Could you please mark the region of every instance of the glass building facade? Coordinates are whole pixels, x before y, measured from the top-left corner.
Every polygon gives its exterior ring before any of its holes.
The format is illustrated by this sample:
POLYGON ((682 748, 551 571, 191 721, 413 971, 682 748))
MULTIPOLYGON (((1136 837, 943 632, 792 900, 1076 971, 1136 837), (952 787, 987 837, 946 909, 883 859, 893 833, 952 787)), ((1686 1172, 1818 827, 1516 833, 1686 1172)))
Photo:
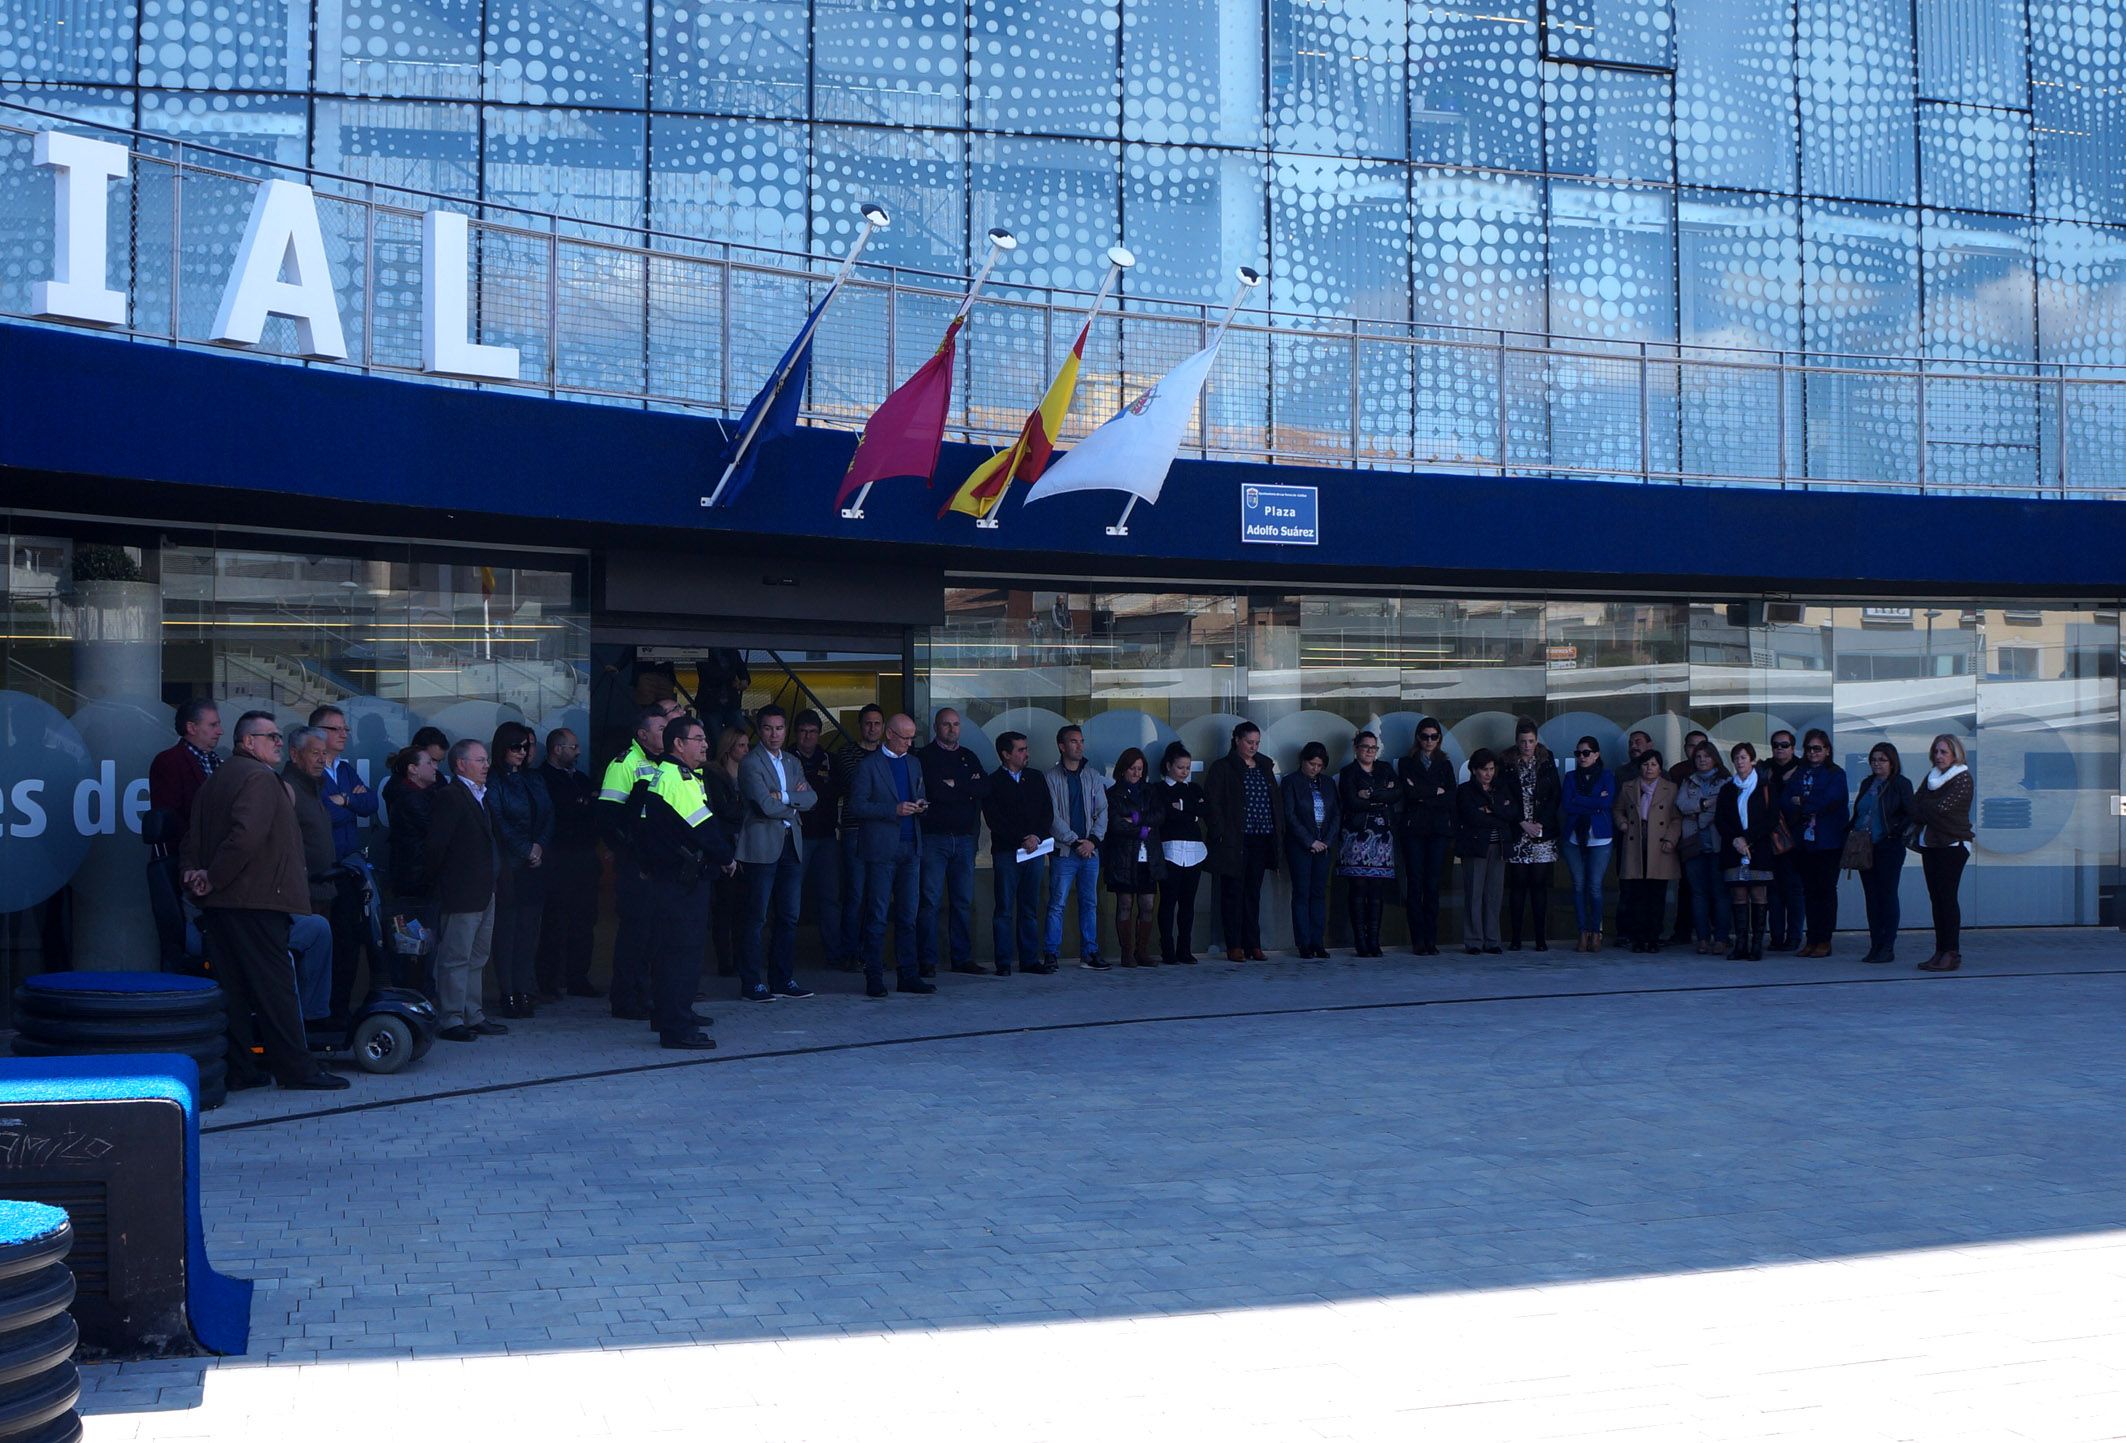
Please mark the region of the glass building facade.
MULTIPOLYGON (((1118 238, 1142 259, 1123 284, 1129 306, 1223 301, 1235 265, 1268 265, 1267 306, 1340 324, 1541 337, 1533 352, 1491 365, 1421 347, 1351 363, 1336 330, 1278 337, 1276 426, 1294 434, 1366 432, 1352 452, 1385 463, 1488 455, 1478 398, 1515 412, 1514 458, 1696 474, 1926 481, 1943 488, 2029 487, 2066 474, 2060 437, 2071 437, 2078 481, 2126 482, 2126 409, 2017 383, 2126 360, 2126 0, 1504 0, 1460 7, 1412 0, 861 0, 0 0, 0 99, 464 201, 489 213, 552 212, 572 224, 830 254, 850 241, 858 199, 882 200, 896 217, 868 254, 883 264, 957 275, 978 266, 989 226, 1015 227, 1024 243, 995 287, 1094 287, 1118 238), (1773 399, 1760 378, 1692 365, 1739 350, 1804 364, 1773 399), (1675 360, 1642 389, 1607 354, 1675 360)), ((573 349, 586 386, 640 376, 655 306, 645 318, 595 317, 573 349)), ((714 362, 750 378, 772 365, 801 306, 792 301, 714 362)), ((1049 362, 1029 356, 1001 408, 1024 407, 1049 362)), ((220 244, 234 241, 244 214, 232 200, 220 244)), ((903 325, 909 365, 928 342, 903 325)))

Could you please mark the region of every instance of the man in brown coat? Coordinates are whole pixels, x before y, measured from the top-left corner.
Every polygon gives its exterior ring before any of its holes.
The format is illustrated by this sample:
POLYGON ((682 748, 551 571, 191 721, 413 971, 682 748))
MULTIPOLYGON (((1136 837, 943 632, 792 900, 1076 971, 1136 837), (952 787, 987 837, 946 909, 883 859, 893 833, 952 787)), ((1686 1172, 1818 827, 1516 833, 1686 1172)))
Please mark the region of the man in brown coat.
POLYGON ((182 881, 199 905, 216 978, 227 997, 229 1044, 228 1082, 232 1090, 262 1082, 253 1059, 254 1019, 263 1038, 267 1068, 282 1087, 332 1091, 349 1086, 347 1079, 322 1070, 308 1048, 288 946, 291 918, 311 912, 302 843, 292 802, 275 769, 281 760, 283 739, 270 712, 253 711, 238 719, 233 754, 198 793, 181 853, 182 881))

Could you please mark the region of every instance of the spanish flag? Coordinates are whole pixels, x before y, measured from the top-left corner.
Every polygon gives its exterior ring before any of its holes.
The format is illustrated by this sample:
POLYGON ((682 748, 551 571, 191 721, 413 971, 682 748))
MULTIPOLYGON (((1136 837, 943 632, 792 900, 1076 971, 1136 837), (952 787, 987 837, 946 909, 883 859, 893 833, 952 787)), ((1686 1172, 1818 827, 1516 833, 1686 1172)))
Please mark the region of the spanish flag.
POLYGON ((1030 414, 1013 446, 992 456, 974 471, 937 515, 957 511, 984 519, 1000 505, 1013 480, 1035 481, 1046 467, 1062 425, 1072 403, 1091 323, 1089 319, 1037 409, 1030 414))

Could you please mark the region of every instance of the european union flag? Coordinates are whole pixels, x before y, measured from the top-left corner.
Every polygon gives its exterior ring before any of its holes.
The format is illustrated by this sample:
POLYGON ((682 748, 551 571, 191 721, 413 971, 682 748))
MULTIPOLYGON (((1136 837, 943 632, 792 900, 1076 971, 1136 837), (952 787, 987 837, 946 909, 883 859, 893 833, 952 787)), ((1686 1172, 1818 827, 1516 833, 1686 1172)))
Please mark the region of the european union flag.
POLYGON ((718 461, 730 475, 720 481, 717 505, 733 504, 752 478, 765 446, 794 435, 812 361, 812 344, 819 318, 834 294, 830 288, 808 316, 800 332, 775 367, 766 386, 753 398, 718 461))

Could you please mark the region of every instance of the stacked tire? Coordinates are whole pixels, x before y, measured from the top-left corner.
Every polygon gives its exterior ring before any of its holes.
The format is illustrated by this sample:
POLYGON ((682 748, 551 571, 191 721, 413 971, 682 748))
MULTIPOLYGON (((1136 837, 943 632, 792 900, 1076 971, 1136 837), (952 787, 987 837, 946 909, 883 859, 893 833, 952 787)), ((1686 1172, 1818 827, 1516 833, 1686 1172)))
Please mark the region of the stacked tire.
POLYGON ((199 1107, 209 1110, 226 1099, 227 1020, 223 992, 212 980, 174 974, 130 972, 63 972, 32 977, 14 992, 15 1056, 34 1057, 182 1052, 194 1058, 199 1070, 199 1107))
POLYGON ((83 1434, 75 1409, 81 1383, 73 1356, 78 1340, 77 1326, 67 1310, 75 1295, 75 1282, 64 1261, 74 1237, 64 1210, 35 1203, 0 1202, 0 1443, 75 1443, 83 1434))

